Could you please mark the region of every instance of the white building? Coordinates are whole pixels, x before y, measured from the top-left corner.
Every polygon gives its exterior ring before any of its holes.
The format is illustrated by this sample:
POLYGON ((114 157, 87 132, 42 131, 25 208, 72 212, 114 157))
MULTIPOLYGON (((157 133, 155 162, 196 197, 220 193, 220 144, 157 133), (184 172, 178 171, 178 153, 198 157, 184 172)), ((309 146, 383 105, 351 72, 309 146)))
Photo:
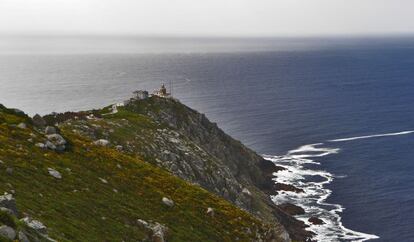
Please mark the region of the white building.
POLYGON ((168 96, 168 98, 171 97, 171 94, 167 92, 167 90, 164 84, 162 84, 161 88, 158 90, 154 91, 153 95, 155 95, 161 97, 167 98, 168 96))
POLYGON ((135 97, 133 97, 139 100, 142 100, 148 98, 149 96, 149 95, 148 91, 142 90, 136 90, 138 91, 134 91, 135 97))

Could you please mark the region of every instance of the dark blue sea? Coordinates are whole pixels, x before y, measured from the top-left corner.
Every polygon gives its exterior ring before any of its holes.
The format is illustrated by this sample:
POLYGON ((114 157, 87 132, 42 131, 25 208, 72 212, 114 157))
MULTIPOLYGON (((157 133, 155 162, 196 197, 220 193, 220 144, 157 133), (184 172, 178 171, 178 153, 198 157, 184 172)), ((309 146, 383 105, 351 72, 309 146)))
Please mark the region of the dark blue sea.
POLYGON ((153 90, 163 83, 173 81, 173 94, 184 103, 204 113, 227 132, 267 158, 289 170, 278 174, 276 181, 294 184, 306 190, 305 194, 280 194, 272 199, 277 203, 289 201, 303 206, 308 214, 297 218, 306 221, 312 214, 324 219, 325 225, 311 226, 310 230, 317 232, 319 241, 414 241, 414 38, 406 37, 343 39, 338 38, 302 39, 172 39, 168 40, 148 39, 81 39, 65 37, 43 39, 36 37, 28 41, 21 37, 14 39, 0 39, 0 103, 26 111, 30 114, 96 108, 127 99, 135 89, 153 90))

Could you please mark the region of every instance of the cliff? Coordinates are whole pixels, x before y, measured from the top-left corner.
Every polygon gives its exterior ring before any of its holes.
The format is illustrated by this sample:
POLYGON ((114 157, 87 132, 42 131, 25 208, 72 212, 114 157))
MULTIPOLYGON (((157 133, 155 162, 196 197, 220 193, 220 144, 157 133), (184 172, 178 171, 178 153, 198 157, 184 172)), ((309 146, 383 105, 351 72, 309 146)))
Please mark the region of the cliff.
POLYGON ((292 240, 305 241, 311 234, 303 229, 305 225, 285 213, 270 201, 269 196, 273 189, 272 174, 280 169, 226 134, 203 115, 173 99, 153 97, 143 100, 132 100, 122 107, 111 106, 101 109, 82 112, 54 114, 43 117, 37 116, 32 119, 17 111, 2 107, 0 113, 1 132, 0 159, 4 161, 0 182, 0 191, 14 190, 18 207, 45 223, 49 229, 51 237, 61 241, 112 241, 151 240, 159 231, 168 241, 289 241, 288 232, 292 240), (54 170, 61 178, 50 177, 54 170), (13 167, 13 174, 7 174, 6 169, 13 167))

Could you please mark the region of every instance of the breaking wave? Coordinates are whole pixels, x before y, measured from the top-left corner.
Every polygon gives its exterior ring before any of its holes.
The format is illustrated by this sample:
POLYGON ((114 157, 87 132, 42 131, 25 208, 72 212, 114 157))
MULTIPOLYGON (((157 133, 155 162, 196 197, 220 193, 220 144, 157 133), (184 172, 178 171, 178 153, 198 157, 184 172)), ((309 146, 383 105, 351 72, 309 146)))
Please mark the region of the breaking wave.
POLYGON ((351 230, 344 227, 342 223, 340 214, 344 209, 341 205, 337 204, 327 203, 326 199, 331 195, 332 191, 326 188, 325 185, 331 183, 335 178, 339 179, 347 176, 336 176, 324 170, 312 169, 305 168, 308 166, 316 166, 321 164, 315 158, 321 157, 338 153, 341 149, 335 148, 324 147, 324 143, 316 143, 302 146, 296 149, 289 151, 286 155, 280 156, 274 156, 264 155, 265 158, 286 169, 278 172, 274 180, 276 182, 294 185, 295 187, 303 189, 304 193, 299 193, 284 191, 280 191, 278 195, 272 196, 273 203, 280 204, 288 202, 302 207, 305 211, 305 215, 294 216, 309 225, 308 230, 316 234, 314 238, 318 241, 364 241, 379 238, 378 236, 351 230), (323 225, 314 225, 308 222, 308 218, 315 216, 325 221, 323 225))

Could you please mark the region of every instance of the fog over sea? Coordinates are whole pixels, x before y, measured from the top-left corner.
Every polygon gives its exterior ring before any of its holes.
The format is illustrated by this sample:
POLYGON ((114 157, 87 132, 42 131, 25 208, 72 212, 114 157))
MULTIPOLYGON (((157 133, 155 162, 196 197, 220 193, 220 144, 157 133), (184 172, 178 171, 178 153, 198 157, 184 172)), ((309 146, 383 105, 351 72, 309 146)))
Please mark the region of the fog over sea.
POLYGON ((287 201, 303 206, 309 214, 297 218, 307 221, 311 214, 325 220, 326 225, 310 226, 311 230, 317 232, 319 241, 414 241, 414 37, 320 38, 256 38, 245 39, 117 37, 103 36, 0 36, 0 102, 6 106, 22 109, 30 114, 82 110, 101 107, 127 99, 135 89, 153 90, 165 82, 173 81, 174 95, 184 103, 204 113, 228 133, 267 158, 289 169, 278 174, 277 180, 295 185, 305 190, 304 194, 283 193, 273 198, 276 203, 287 201))

